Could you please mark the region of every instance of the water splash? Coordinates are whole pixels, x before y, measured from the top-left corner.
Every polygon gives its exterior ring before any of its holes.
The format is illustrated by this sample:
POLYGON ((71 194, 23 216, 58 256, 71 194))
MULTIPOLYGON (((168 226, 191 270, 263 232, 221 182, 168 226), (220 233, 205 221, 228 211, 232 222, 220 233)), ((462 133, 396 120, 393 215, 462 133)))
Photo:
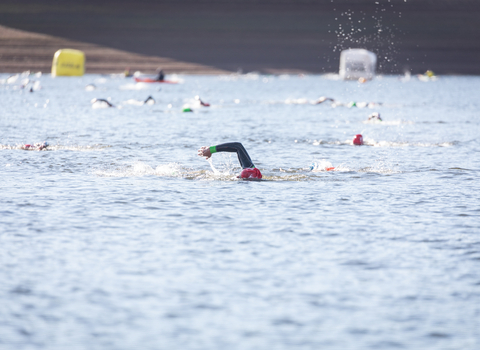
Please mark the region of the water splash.
POLYGON ((213 163, 212 158, 210 158, 207 160, 214 174, 218 175, 222 174, 214 167, 213 163))
POLYGON ((332 163, 324 159, 321 160, 312 162, 310 169, 313 172, 319 172, 328 171, 328 169, 332 170, 333 166, 332 163))

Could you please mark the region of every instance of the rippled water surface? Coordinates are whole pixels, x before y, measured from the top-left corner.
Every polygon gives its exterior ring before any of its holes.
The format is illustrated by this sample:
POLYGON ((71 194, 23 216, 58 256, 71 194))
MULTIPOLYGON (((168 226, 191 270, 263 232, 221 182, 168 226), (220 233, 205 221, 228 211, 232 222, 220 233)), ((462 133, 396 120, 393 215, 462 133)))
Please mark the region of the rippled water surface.
POLYGON ((90 74, 81 78, 21 77, 0 76, 0 282, 0 349, 12 349, 480 349, 480 119, 480 77, 444 77, 427 82, 383 76, 365 84, 340 81, 328 76, 264 76, 252 75, 215 77, 180 76, 181 84, 136 84, 130 79, 90 74), (266 180, 255 183, 236 179, 240 169, 235 155, 219 153, 213 155, 211 164, 197 156, 197 148, 231 141, 241 141, 266 180), (20 146, 45 141, 50 144, 46 151, 24 151, 20 146), (92 98, 109 98, 114 108, 92 108, 92 98), (350 101, 378 103, 371 108, 346 107, 350 101), (335 108, 330 102, 311 104, 322 95, 340 102, 335 108), (364 122, 372 112, 380 112, 383 122, 364 122), (366 145, 352 146, 353 135, 361 133, 366 145), (194 98, 198 95, 212 106, 202 108, 194 98), (150 94, 157 102, 153 105, 141 104, 150 94), (97 89, 86 91, 87 84, 94 84, 97 89), (181 113, 187 105, 194 111, 181 113))

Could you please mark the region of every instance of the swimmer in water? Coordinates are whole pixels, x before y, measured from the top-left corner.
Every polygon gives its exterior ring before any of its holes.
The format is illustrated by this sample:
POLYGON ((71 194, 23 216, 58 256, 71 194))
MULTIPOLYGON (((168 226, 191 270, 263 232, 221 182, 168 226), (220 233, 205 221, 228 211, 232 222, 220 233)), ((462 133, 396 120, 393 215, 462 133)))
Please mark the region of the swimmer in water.
POLYGON ((43 143, 30 144, 26 144, 22 146, 21 147, 22 150, 26 150, 37 151, 45 150, 49 145, 47 142, 43 142, 43 143))
POLYGON ((205 107, 209 107, 211 105, 208 103, 206 103, 202 101, 198 95, 196 97, 195 95, 195 100, 199 101, 200 104, 205 107))
POLYGON ((368 121, 383 121, 378 112, 374 112, 376 113, 372 113, 368 118, 368 121))
POLYGON ((327 101, 335 102, 335 100, 331 98, 328 98, 324 96, 320 97, 314 104, 320 104, 327 101))
POLYGON ((99 99, 95 98, 91 100, 92 106, 105 107, 113 107, 115 106, 108 101, 109 100, 103 99, 99 99))
POLYGON ((163 70, 159 68, 158 70, 157 68, 157 75, 155 79, 157 81, 163 81, 165 77, 163 70))
POLYGON ((124 77, 130 77, 134 76, 132 75, 129 67, 127 67, 124 72, 123 75, 124 73, 124 77))
POLYGON ((156 102, 152 96, 149 96, 143 103, 143 104, 152 105, 156 103, 156 102))
POLYGON ((213 153, 222 152, 236 152, 241 166, 243 170, 242 171, 238 178, 247 179, 261 179, 262 175, 260 171, 255 167, 250 157, 245 149, 241 143, 237 142, 231 142, 209 147, 203 146, 198 151, 198 155, 209 159, 213 153))

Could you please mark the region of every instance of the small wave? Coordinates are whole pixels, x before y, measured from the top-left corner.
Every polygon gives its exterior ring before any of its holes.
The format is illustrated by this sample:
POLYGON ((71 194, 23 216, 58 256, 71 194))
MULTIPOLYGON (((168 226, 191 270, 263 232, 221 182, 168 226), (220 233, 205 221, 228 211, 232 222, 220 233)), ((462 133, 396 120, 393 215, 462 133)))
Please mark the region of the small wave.
POLYGON ((306 174, 287 174, 289 175, 279 176, 280 175, 263 176, 262 180, 273 181, 308 181, 313 179, 312 177, 306 174))
POLYGON ((147 101, 143 100, 139 100, 131 99, 122 102, 122 105, 127 105, 140 106, 153 105, 155 104, 155 100, 152 98, 147 101))
POLYGON ((284 103, 287 104, 313 104, 313 102, 310 102, 308 99, 304 98, 300 98, 298 99, 286 99, 284 103))
MULTIPOLYGON (((455 145, 459 142, 440 142, 436 143, 422 142, 396 141, 377 141, 368 138, 364 138, 364 144, 369 146, 380 147, 450 147, 455 145)), ((348 142, 353 145, 353 141, 348 142)))
MULTIPOLYGON (((179 163, 171 163, 159 165, 155 168, 146 163, 138 161, 133 164, 114 168, 115 169, 99 169, 92 172, 96 175, 102 177, 133 177, 156 176, 182 178, 189 180, 224 181, 244 181, 238 177, 239 173, 239 169, 223 164, 224 168, 220 172, 211 164, 212 170, 196 170, 182 167, 179 163)), ((261 169, 263 174, 262 181, 317 181, 321 179, 325 179, 327 174, 332 174, 336 172, 356 172, 386 174, 391 174, 400 172, 382 163, 372 166, 359 169, 354 169, 346 165, 342 164, 333 167, 329 161, 324 160, 316 161, 316 167, 313 169, 303 168, 297 169, 293 168, 287 169, 261 169)), ((331 178, 330 175, 326 178, 331 178)))
POLYGON ((247 80, 257 80, 262 76, 258 73, 254 72, 244 74, 238 73, 236 73, 228 75, 222 75, 218 78, 222 81, 228 81, 247 80))
POLYGON ((324 160, 315 161, 311 164, 310 168, 312 171, 313 172, 317 172, 330 171, 334 169, 335 169, 332 164, 332 163, 323 159, 324 160))
POLYGON ((377 166, 361 168, 357 170, 358 172, 367 173, 388 174, 396 174, 401 173, 401 171, 388 167, 390 166, 380 165, 375 165, 377 166))
POLYGON ((326 73, 328 74, 324 74, 323 73, 322 78, 329 80, 332 80, 337 81, 342 80, 339 74, 333 73, 326 73))
POLYGON ((398 125, 411 125, 416 123, 412 121, 398 120, 387 121, 371 120, 366 120, 361 123, 366 124, 385 125, 391 126, 398 125))
POLYGON ((172 163, 163 165, 159 165, 156 169, 145 163, 141 162, 137 162, 130 166, 122 167, 111 170, 97 170, 93 172, 97 175, 104 177, 139 177, 153 175, 166 176, 179 177, 183 176, 184 172, 180 165, 176 163, 172 163))
MULTIPOLYGON (((436 142, 432 143, 426 142, 395 141, 377 141, 373 139, 363 136, 364 146, 383 147, 451 147, 457 145, 459 141, 443 142, 436 142)), ((307 139, 303 140, 295 140, 294 143, 303 143, 312 144, 313 146, 328 145, 350 146, 354 146, 353 139, 343 140, 345 141, 335 140, 316 140, 307 139)))
POLYGON ((119 89, 122 90, 146 90, 154 88, 158 88, 159 87, 155 85, 150 83, 143 83, 139 82, 141 83, 132 83, 119 86, 119 89))
POLYGON ((113 147, 110 145, 95 144, 93 145, 57 145, 49 146, 47 150, 57 151, 61 150, 78 151, 97 151, 113 147))
MULTIPOLYGON (((46 148, 41 151, 57 151, 61 150, 80 151, 94 151, 112 147, 109 145, 94 144, 96 145, 87 145, 83 146, 79 145, 50 145, 46 148)), ((24 144, 8 145, 4 145, 0 144, 0 150, 24 150, 24 144)), ((28 151, 34 151, 37 149, 32 149, 28 151)))
MULTIPOLYGON (((224 181, 244 181, 238 178, 238 171, 228 168, 220 171, 212 166, 212 170, 194 170, 185 168, 177 163, 172 163, 159 165, 155 168, 143 162, 137 162, 132 165, 125 166, 112 169, 107 169, 97 170, 92 173, 101 177, 131 177, 158 176, 182 178, 189 180, 224 181)), ((284 175, 267 174, 263 176, 263 180, 274 181, 303 181, 312 180, 311 174, 306 174, 303 168, 299 172, 293 171, 284 175)))

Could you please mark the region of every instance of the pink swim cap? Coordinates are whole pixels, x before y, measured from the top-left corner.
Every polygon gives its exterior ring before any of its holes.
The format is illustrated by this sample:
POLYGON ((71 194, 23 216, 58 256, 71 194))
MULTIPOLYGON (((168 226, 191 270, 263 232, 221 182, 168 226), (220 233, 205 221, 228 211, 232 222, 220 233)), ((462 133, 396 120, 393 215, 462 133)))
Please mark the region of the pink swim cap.
POLYGON ((361 134, 357 134, 357 136, 356 134, 353 140, 353 144, 356 145, 361 145, 365 144, 363 142, 363 138, 361 134))
POLYGON ((246 179, 252 178, 253 179, 261 179, 262 177, 262 175, 260 171, 256 168, 247 168, 243 169, 240 175, 241 178, 246 179))

